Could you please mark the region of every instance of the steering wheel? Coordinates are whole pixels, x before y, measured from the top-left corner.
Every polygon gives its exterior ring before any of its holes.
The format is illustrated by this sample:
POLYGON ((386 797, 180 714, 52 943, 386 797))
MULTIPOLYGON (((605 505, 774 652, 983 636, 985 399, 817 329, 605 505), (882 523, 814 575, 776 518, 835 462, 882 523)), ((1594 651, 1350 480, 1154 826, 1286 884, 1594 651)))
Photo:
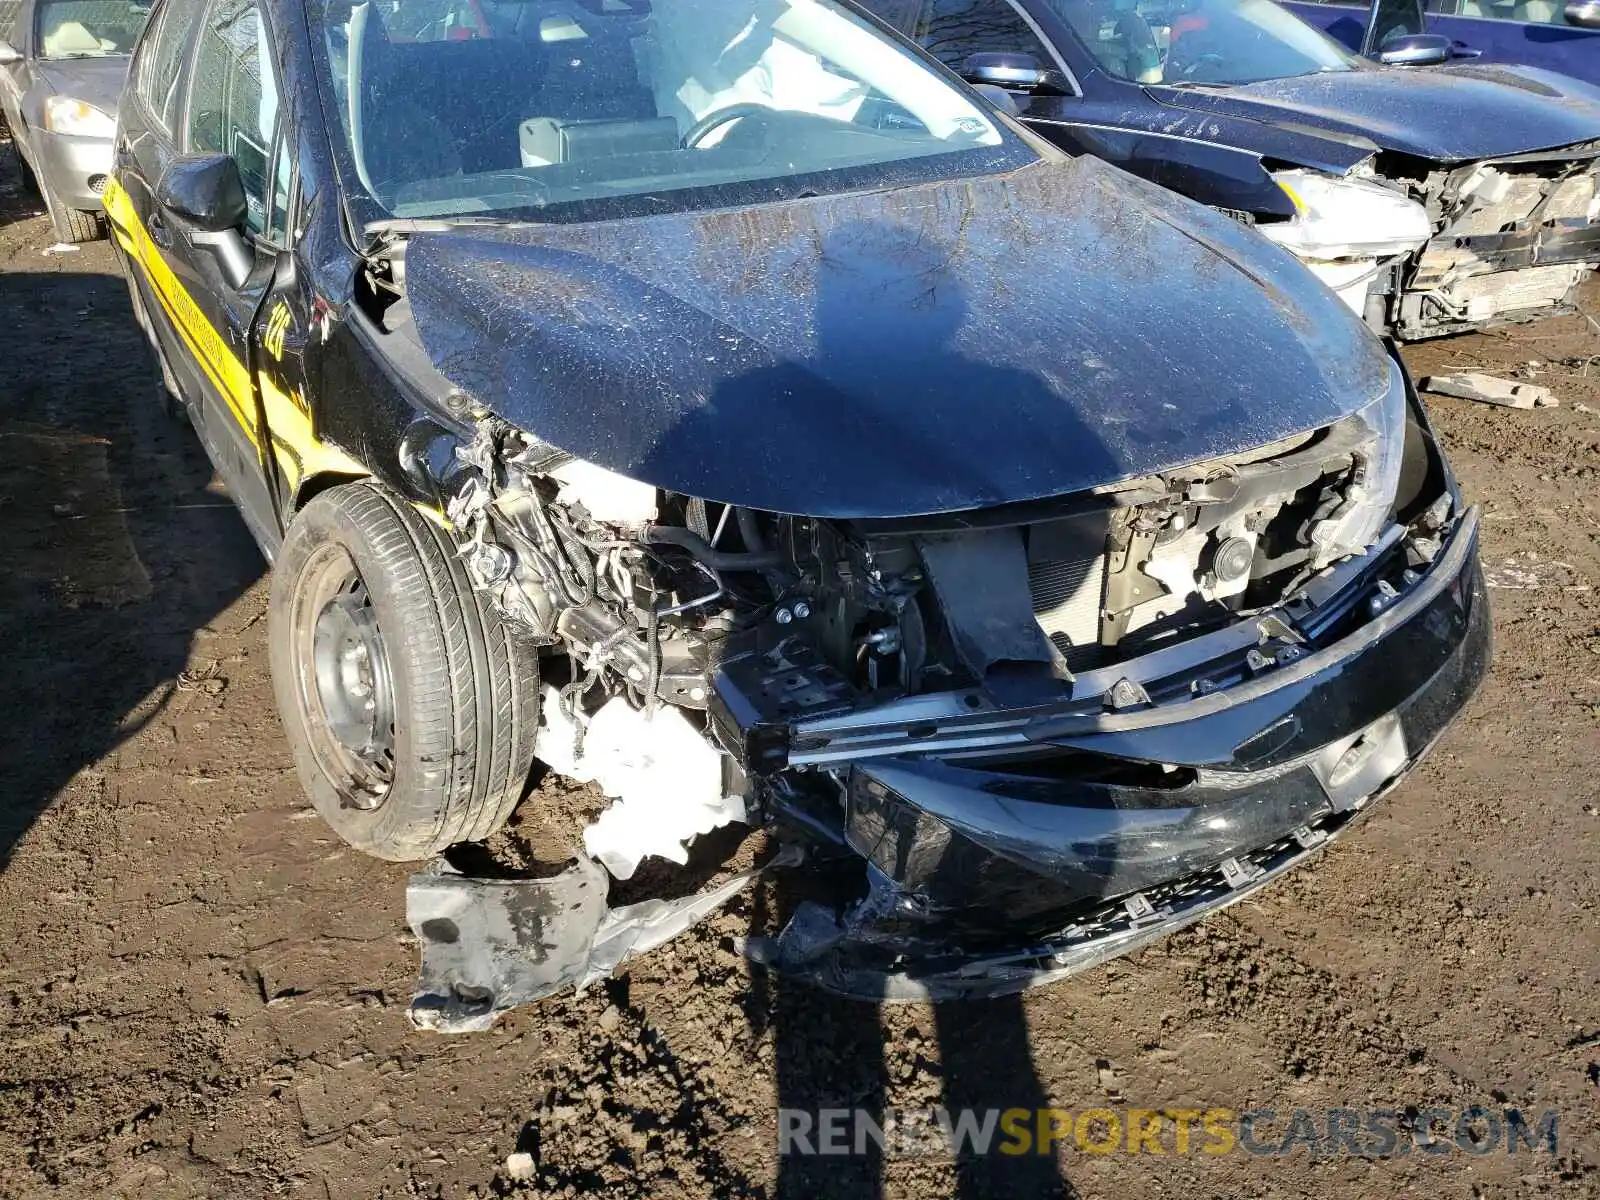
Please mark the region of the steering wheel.
POLYGON ((680 141, 683 149, 692 149, 710 132, 733 121, 754 116, 769 116, 775 111, 771 106, 753 102, 740 102, 707 113, 694 123, 680 141))

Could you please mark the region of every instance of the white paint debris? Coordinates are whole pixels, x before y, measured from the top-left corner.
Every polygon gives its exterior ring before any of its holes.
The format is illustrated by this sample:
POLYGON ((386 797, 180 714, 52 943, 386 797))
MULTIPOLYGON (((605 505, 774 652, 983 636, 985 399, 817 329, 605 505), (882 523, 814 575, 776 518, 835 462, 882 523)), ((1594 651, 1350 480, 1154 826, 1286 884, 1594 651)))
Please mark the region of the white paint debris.
POLYGON ((1555 407, 1559 405, 1557 397, 1547 388, 1529 383, 1515 382, 1476 372, 1462 372, 1454 374, 1430 376, 1423 381, 1423 391, 1518 409, 1531 409, 1537 407, 1555 407))
POLYGON ((1574 581, 1582 578, 1572 564, 1556 559, 1540 559, 1537 554, 1530 552, 1520 562, 1516 554, 1505 559, 1497 566, 1486 567, 1485 580, 1488 587, 1506 590, 1532 590, 1553 587, 1569 592, 1581 592, 1590 590, 1588 585, 1574 581), (1567 582, 1560 581, 1563 575, 1567 582))
POLYGON ((41 254, 45 256, 56 254, 76 253, 80 251, 81 247, 75 244, 65 243, 57 243, 41 250, 41 254))
POLYGON ((645 856, 656 855, 682 865, 688 861, 687 841, 728 823, 746 819, 743 796, 724 796, 722 757, 679 710, 665 705, 650 718, 619 696, 607 702, 583 727, 562 711, 557 690, 545 687, 540 725, 534 753, 554 770, 580 782, 593 782, 615 802, 583 831, 585 849, 617 879, 630 879, 645 856))
POLYGON ((536 1171, 534 1159, 530 1152, 518 1151, 507 1156, 504 1163, 505 1174, 511 1180, 517 1182, 530 1182, 535 1179, 536 1171))

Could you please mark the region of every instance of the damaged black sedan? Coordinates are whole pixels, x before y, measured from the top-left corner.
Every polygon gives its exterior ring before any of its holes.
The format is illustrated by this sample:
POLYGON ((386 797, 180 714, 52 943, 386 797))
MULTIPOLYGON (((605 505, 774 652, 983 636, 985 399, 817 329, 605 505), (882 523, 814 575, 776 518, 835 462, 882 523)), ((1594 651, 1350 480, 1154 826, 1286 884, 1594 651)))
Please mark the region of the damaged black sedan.
POLYGON ((1487 666, 1490 639, 1475 529, 1402 368, 1351 312, 1288 255, 1232 221, 1097 161, 1048 148, 871 18, 834 0, 482 0, 469 6, 214 0, 191 36, 197 0, 164 0, 137 58, 107 210, 165 374, 274 565, 269 644, 283 722, 312 803, 349 844, 391 860, 416 860, 494 832, 522 799, 537 759, 613 798, 585 832, 579 864, 551 880, 483 882, 444 872, 415 877, 409 909, 424 946, 423 1022, 469 1028, 512 1002, 591 977, 692 920, 742 880, 698 898, 606 910, 606 884, 730 821, 770 826, 790 848, 777 867, 845 879, 752 953, 847 994, 936 996, 1004 991, 1083 966, 1242 896, 1336 834, 1415 764, 1466 701, 1487 666))

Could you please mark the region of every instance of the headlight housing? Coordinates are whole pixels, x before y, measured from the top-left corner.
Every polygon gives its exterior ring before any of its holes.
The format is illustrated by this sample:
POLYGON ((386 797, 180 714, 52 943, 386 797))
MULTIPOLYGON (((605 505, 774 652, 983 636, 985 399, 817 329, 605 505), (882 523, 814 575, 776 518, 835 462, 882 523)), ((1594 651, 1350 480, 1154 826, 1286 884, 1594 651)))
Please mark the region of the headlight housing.
POLYGON ((67 97, 53 96, 47 98, 44 105, 44 128, 53 132, 77 136, 112 138, 115 132, 115 119, 102 110, 85 102, 67 97))
POLYGON ((1396 499, 1403 464, 1407 418, 1406 386, 1400 367, 1391 360, 1389 385, 1383 395, 1347 419, 1362 426, 1366 435, 1362 449, 1357 452, 1357 475, 1338 509, 1310 530, 1319 567, 1344 556, 1363 553, 1383 532, 1396 499))
POLYGON ((1289 221, 1258 225, 1258 232, 1304 259, 1325 261, 1352 258, 1371 259, 1409 252, 1425 243, 1432 235, 1432 225, 1423 206, 1390 188, 1368 179, 1348 176, 1339 177, 1306 170, 1289 170, 1275 173, 1271 177, 1294 205, 1297 215, 1289 221))

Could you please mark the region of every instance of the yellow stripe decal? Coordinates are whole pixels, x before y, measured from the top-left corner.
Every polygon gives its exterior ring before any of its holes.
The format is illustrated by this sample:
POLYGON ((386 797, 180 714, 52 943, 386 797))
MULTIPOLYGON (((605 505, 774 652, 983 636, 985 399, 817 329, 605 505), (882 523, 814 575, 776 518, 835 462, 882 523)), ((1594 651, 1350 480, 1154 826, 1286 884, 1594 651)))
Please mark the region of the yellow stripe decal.
MULTIPOLYGON (((120 244, 140 266, 150 286, 183 340, 224 398, 252 444, 260 445, 250 373, 171 270, 141 222, 129 196, 114 176, 106 187, 102 200, 120 244)), ((292 496, 307 478, 326 472, 363 476, 370 472, 349 454, 315 435, 309 410, 301 394, 291 395, 263 372, 257 376, 272 449, 292 496)))
POLYGON ((114 177, 108 184, 102 199, 107 212, 132 244, 129 252, 141 266, 156 296, 195 357, 224 398, 251 442, 259 446, 254 412, 255 404, 248 371, 172 271, 139 219, 130 199, 114 177))
POLYGON ((259 376, 263 405, 274 451, 290 493, 295 493, 305 479, 325 472, 361 476, 369 473, 360 463, 341 449, 316 437, 313 432, 310 415, 302 396, 287 393, 263 371, 259 376))

